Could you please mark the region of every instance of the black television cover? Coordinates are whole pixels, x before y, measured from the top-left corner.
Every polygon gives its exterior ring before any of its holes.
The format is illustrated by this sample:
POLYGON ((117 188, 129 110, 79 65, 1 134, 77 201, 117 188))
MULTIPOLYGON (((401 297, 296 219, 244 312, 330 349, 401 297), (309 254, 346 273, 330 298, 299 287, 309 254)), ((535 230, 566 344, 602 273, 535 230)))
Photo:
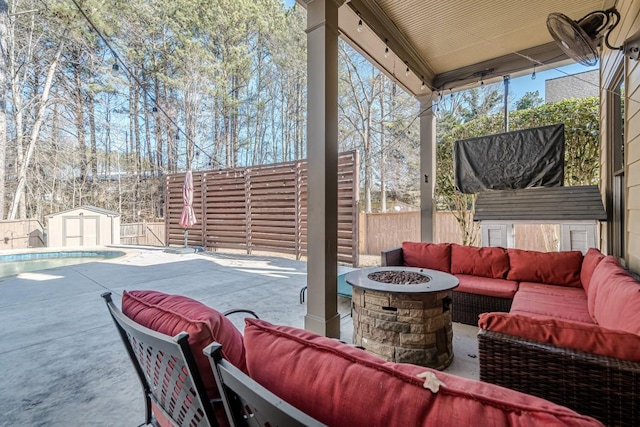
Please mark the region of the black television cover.
POLYGON ((456 188, 462 193, 471 194, 489 190, 523 189, 533 187, 549 187, 562 186, 564 177, 564 124, 527 129, 456 141, 454 147, 454 167, 456 188))

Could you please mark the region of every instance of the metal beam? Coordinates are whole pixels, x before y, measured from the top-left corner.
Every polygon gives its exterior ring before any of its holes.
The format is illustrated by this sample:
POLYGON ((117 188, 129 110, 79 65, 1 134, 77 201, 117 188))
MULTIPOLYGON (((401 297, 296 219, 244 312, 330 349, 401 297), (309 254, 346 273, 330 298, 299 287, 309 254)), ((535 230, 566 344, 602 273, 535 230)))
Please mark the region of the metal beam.
POLYGON ((484 83, 501 80, 504 75, 516 77, 527 72, 535 66, 538 72, 562 62, 569 62, 568 58, 555 42, 546 44, 523 50, 517 53, 509 54, 447 72, 436 75, 433 80, 433 86, 438 90, 453 89, 473 83, 479 83, 481 75, 484 83))

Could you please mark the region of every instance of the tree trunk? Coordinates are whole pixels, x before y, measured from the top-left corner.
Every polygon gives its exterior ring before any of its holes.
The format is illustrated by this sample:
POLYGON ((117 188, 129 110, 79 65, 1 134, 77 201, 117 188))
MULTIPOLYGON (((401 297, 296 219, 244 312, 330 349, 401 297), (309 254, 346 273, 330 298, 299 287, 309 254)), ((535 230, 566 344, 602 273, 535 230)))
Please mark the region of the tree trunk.
POLYGON ((8 37, 8 22, 9 18, 8 9, 8 3, 4 0, 0 0, 0 56, 0 94, 0 219, 5 218, 5 183, 6 167, 7 131, 6 102, 6 96, 9 90, 7 74, 8 64, 8 47, 6 38, 8 37))
POLYGON ((385 83, 386 79, 382 75, 380 83, 381 87, 379 100, 380 102, 380 154, 380 192, 381 212, 387 212, 386 193, 386 146, 385 123, 385 83))
POLYGON ((151 141, 150 126, 150 120, 148 100, 147 96, 144 96, 144 117, 145 135, 145 139, 147 154, 147 166, 150 170, 150 176, 155 176, 155 163, 153 159, 153 154, 151 141))
POLYGON ((96 129, 95 116, 95 96, 92 90, 90 88, 88 98, 90 141, 90 162, 91 174, 92 202, 93 206, 98 204, 98 196, 97 181, 98 169, 96 129))
POLYGON ((17 185, 11 205, 8 218, 12 220, 16 218, 20 198, 25 188, 27 170, 37 142, 39 133, 44 117, 44 113, 46 109, 50 90, 57 65, 65 43, 64 36, 61 40, 56 52, 50 63, 44 88, 37 109, 33 127, 31 133, 29 144, 26 154, 20 168, 17 185))
POLYGON ((84 111, 83 107, 84 103, 84 99, 82 87, 82 78, 80 68, 80 53, 75 49, 72 55, 73 61, 74 86, 74 95, 75 121, 77 134, 78 148, 80 163, 80 179, 83 186, 86 180, 87 172, 87 153, 84 128, 84 111))
MULTIPOLYGON (((156 73, 155 78, 154 86, 155 94, 155 102, 154 106, 157 110, 155 114, 155 123, 156 151, 156 164, 158 171, 163 171, 162 170, 164 165, 163 158, 163 149, 162 126, 162 121, 160 112, 158 107, 160 96, 160 91, 158 75, 156 73)), ((161 175, 160 172, 157 174, 161 175)))

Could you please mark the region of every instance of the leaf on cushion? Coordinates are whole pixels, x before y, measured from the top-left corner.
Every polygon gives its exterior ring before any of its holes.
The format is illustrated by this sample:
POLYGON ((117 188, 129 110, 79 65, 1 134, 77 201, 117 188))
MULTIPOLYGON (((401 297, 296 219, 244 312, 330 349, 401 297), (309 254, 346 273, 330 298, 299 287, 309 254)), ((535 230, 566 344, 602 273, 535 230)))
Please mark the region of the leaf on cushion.
POLYGON ((424 372, 417 375, 418 378, 422 378, 425 380, 423 386, 425 389, 429 389, 433 393, 438 393, 440 386, 446 386, 446 384, 439 380, 433 372, 429 371, 424 372))

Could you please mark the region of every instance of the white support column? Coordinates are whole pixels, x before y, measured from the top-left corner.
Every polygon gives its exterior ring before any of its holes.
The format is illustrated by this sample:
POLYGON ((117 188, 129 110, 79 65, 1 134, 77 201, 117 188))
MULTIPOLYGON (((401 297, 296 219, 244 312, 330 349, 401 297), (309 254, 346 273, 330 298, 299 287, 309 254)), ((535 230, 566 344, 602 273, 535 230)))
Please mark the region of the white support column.
POLYGON ((308 291, 307 313, 305 317, 305 328, 313 332, 338 339, 340 335, 340 316, 337 310, 337 177, 338 151, 338 9, 344 0, 312 0, 307 2, 307 44, 308 90, 307 135, 308 171, 308 220, 307 279, 308 291))
POLYGON ((420 187, 421 212, 420 221, 421 229, 421 241, 426 242, 433 242, 435 237, 435 203, 434 199, 436 164, 436 119, 432 109, 432 96, 429 94, 417 98, 420 102, 420 187))

